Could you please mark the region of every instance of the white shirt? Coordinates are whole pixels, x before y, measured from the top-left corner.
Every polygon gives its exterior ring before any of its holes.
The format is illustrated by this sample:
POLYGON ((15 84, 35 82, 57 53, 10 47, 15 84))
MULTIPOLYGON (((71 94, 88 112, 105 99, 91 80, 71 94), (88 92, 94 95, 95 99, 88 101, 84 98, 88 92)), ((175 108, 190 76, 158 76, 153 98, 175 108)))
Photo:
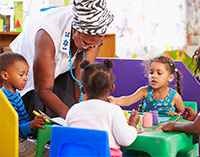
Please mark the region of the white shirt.
MULTIPOLYGON (((71 35, 72 11, 72 6, 67 6, 63 7, 53 8, 52 9, 45 11, 33 20, 30 23, 18 36, 10 45, 12 51, 20 54, 24 56, 26 59, 30 67, 29 69, 28 80, 26 87, 21 91, 20 90, 21 95, 23 95, 27 92, 33 89, 34 89, 33 68, 33 63, 35 52, 35 40, 36 34, 40 29, 44 29, 50 36, 54 44, 55 50, 55 69, 54 78, 70 69, 69 62, 69 57, 70 39, 71 35), (68 43, 65 47, 63 45, 64 41, 68 43)), ((74 63, 77 53, 73 56, 72 60, 72 64, 75 64, 74 63)))
POLYGON ((86 128, 91 129, 102 130, 107 131, 109 138, 109 142, 110 148, 115 148, 117 149, 121 147, 119 146, 127 146, 133 143, 137 136, 137 130, 133 127, 128 125, 126 118, 122 110, 119 106, 103 101, 95 99, 91 99, 91 100, 84 101, 75 105, 71 107, 67 114, 64 124, 64 126, 67 126, 81 128, 86 128))

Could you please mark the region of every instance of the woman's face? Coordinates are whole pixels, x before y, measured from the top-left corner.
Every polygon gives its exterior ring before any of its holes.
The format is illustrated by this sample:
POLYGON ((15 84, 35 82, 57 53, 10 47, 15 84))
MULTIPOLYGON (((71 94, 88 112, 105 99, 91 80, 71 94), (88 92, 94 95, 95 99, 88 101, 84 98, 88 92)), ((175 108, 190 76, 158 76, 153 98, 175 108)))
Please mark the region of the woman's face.
POLYGON ((78 49, 82 51, 88 51, 92 49, 98 48, 103 45, 103 40, 104 36, 94 35, 89 35, 81 33, 76 30, 75 30, 74 34, 73 38, 74 36, 74 41, 78 49))

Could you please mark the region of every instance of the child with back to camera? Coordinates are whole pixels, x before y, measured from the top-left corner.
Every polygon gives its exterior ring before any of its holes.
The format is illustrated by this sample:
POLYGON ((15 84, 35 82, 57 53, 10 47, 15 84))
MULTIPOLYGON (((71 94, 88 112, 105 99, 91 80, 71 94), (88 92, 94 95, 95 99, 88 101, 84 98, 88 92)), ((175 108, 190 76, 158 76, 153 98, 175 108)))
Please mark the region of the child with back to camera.
MULTIPOLYGON (((199 135, 200 135, 200 113, 198 114, 191 108, 190 107, 186 107, 185 110, 185 112, 182 117, 183 117, 183 119, 191 121, 195 121, 192 123, 182 124, 178 124, 174 122, 171 122, 164 124, 162 128, 160 128, 164 131, 175 131, 184 132, 188 134, 199 135)), ((193 60, 196 59, 197 64, 196 66, 195 75, 197 74, 197 70, 200 70, 200 48, 198 48, 194 53, 192 58, 193 60)))
POLYGON ((114 79, 113 73, 111 69, 113 66, 113 62, 110 60, 106 60, 102 63, 90 63, 85 59, 80 65, 83 70, 81 75, 82 91, 87 95, 87 100, 80 103, 76 104, 71 108, 67 114, 65 119, 64 126, 76 127, 81 128, 94 129, 107 131, 109 138, 109 143, 111 152, 111 156, 115 154, 115 156, 121 156, 122 154, 120 150, 120 146, 127 146, 133 143, 137 136, 137 132, 136 128, 135 128, 139 120, 138 112, 133 110, 129 119, 129 123, 128 123, 122 110, 120 107, 114 104, 107 102, 107 98, 112 91, 114 90, 115 86, 113 83, 114 79))
POLYGON ((182 114, 181 113, 184 108, 184 105, 182 99, 180 95, 181 94, 180 89, 180 73, 176 67, 174 63, 170 58, 164 56, 160 56, 154 58, 149 61, 147 69, 148 73, 149 85, 139 88, 136 92, 131 95, 127 96, 117 97, 110 96, 108 97, 109 101, 115 104, 122 106, 128 106, 138 101, 143 98, 144 98, 144 100, 143 111, 147 111, 154 110, 158 111, 159 114, 165 114, 170 116, 182 114), (176 91, 168 86, 168 84, 174 80, 175 74, 176 73, 177 75, 176 81, 177 85, 177 91, 176 91))
MULTIPOLYGON (((27 62, 24 57, 19 54, 10 52, 6 52, 1 54, 0 55, 0 77, 2 84, 2 90, 14 108, 17 112, 19 117, 19 156, 34 156, 36 147, 35 143, 31 142, 28 140, 26 140, 28 134, 32 133, 34 128, 43 128, 45 127, 40 124, 45 124, 44 117, 46 115, 40 115, 35 117, 34 120, 30 121, 27 113, 22 99, 18 91, 16 90, 22 90, 25 86, 27 82, 27 76, 29 68, 29 66, 27 62)), ((45 149, 46 152, 49 151, 45 149)))

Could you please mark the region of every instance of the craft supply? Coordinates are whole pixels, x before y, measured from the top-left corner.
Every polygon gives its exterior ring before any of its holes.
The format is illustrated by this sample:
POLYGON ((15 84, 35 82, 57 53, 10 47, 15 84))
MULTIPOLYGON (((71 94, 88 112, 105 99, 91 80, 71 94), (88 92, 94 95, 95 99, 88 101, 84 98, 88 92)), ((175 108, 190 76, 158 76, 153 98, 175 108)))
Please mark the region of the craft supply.
POLYGON ((136 127, 137 130, 141 130, 142 128, 142 118, 139 114, 139 121, 136 127))
MULTIPOLYGON (((174 122, 176 123, 185 112, 186 111, 185 108, 182 112, 174 122)), ((190 107, 192 105, 190 104, 188 107, 190 107)))
POLYGON ((153 125, 158 125, 159 121, 158 120, 158 111, 149 111, 152 113, 153 121, 153 125))
MULTIPOLYGON (((40 115, 41 114, 36 111, 34 109, 33 112, 36 116, 40 115)), ((46 118, 44 118, 45 121, 49 123, 51 123, 49 122, 51 121, 46 118)))
POLYGON ((142 126, 145 127, 152 127, 153 121, 152 113, 150 112, 145 112, 143 113, 142 122, 142 126))

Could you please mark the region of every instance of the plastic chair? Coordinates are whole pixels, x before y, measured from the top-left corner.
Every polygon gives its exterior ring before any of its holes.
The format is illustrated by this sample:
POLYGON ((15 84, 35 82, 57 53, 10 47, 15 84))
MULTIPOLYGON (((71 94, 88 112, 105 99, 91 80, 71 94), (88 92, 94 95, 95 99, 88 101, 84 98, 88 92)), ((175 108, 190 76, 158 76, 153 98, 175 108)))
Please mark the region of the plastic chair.
POLYGON ((43 155, 45 144, 47 144, 47 142, 49 142, 51 138, 51 133, 53 124, 45 124, 44 126, 46 127, 43 129, 39 128, 38 133, 37 141, 36 150, 36 155, 37 157, 39 156, 43 156, 43 155))
POLYGON ((0 88, 0 122, 1 126, 0 131, 0 156, 7 156, 18 157, 19 149, 19 133, 18 118, 18 114, 10 103, 6 96, 4 94, 2 90, 0 88))
POLYGON ((106 131, 95 130, 89 129, 76 128, 59 126, 53 126, 52 131, 51 142, 50 151, 50 155, 51 157, 56 156, 99 156, 110 157, 110 151, 108 139, 108 135, 106 131))
POLYGON ((191 104, 190 108, 191 107, 197 114, 198 110, 198 106, 196 102, 192 101, 183 101, 184 106, 186 107, 190 105, 191 104))

